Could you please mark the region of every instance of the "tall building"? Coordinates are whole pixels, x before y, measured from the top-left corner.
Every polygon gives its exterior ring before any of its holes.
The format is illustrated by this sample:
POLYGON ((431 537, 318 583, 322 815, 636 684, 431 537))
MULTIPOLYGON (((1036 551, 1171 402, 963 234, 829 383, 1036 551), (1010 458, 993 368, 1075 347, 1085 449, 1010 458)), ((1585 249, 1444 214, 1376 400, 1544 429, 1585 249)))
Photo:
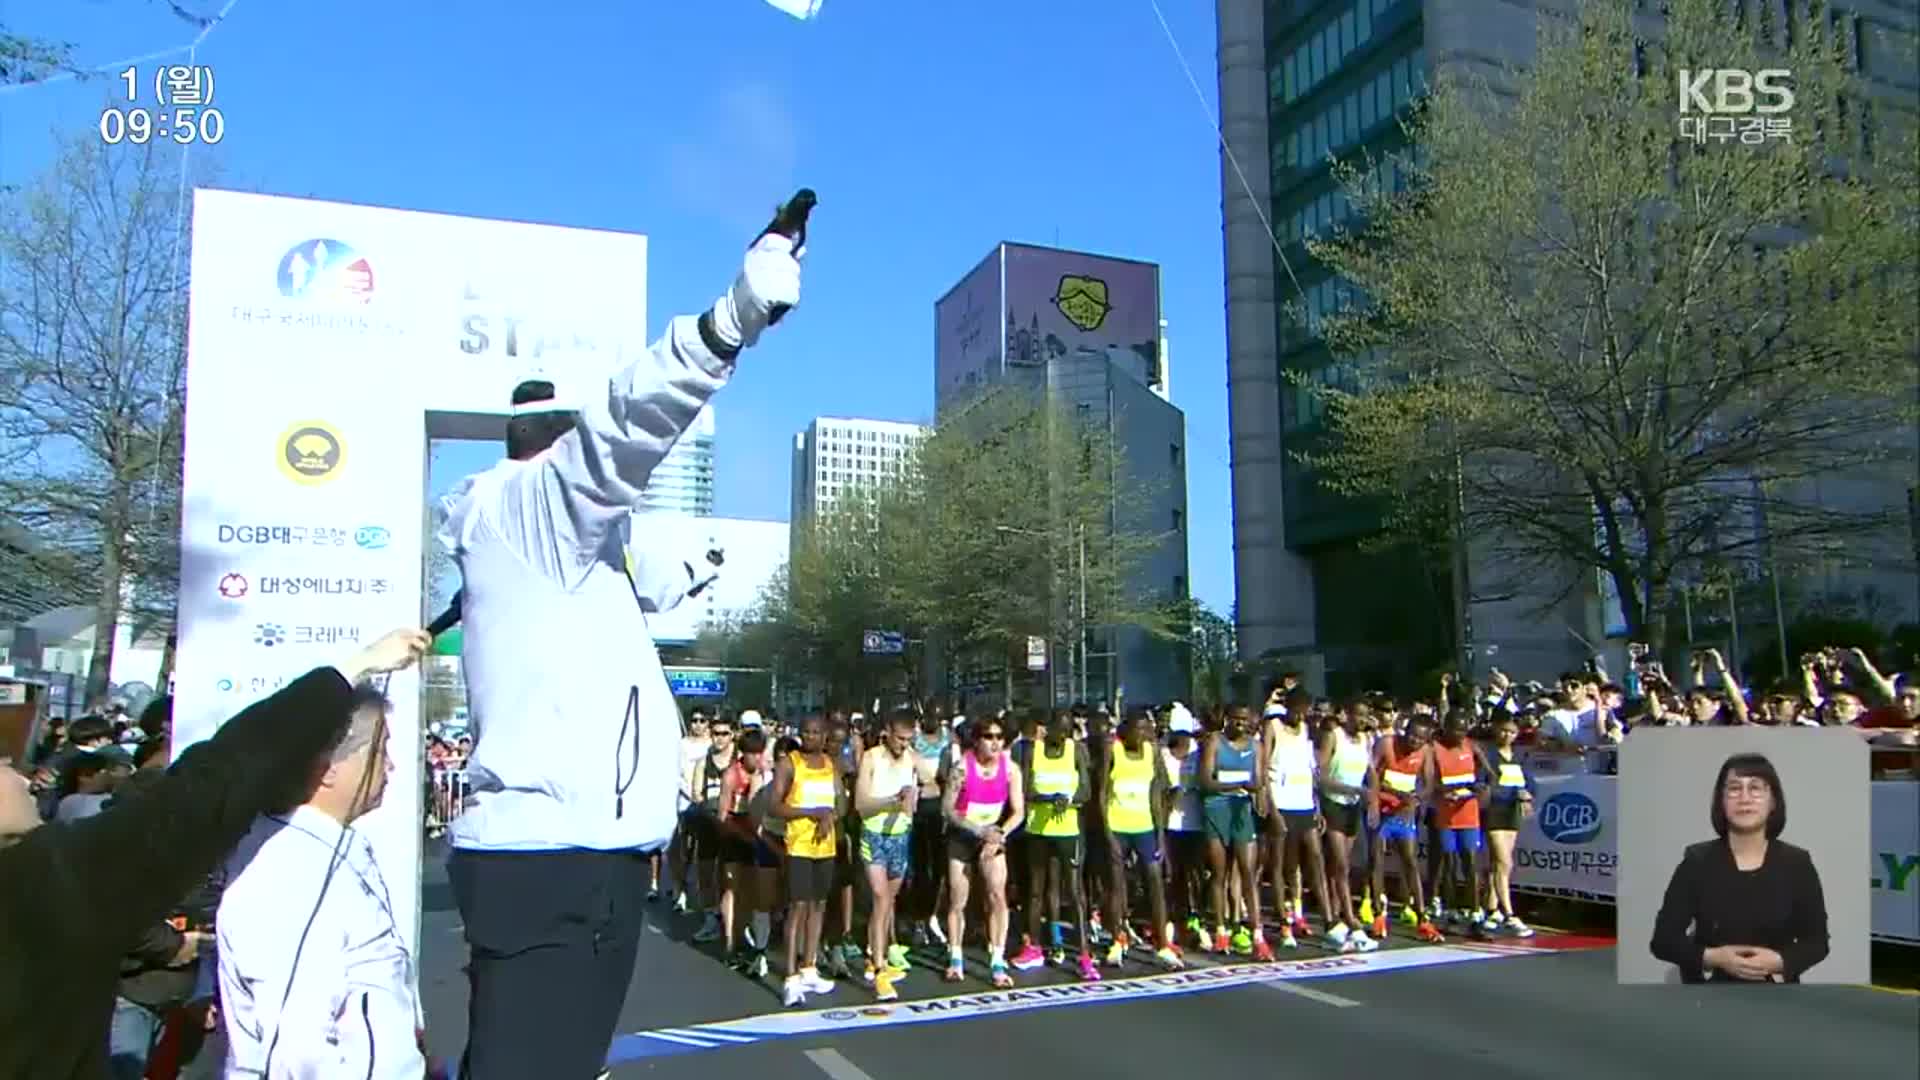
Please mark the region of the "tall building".
MULTIPOLYGON (((1288 375, 1345 388, 1354 384, 1353 361, 1331 355, 1315 333, 1320 316, 1333 309, 1334 282, 1307 254, 1304 239, 1348 217, 1349 208, 1326 164, 1328 155, 1386 154, 1407 149, 1398 119, 1439 67, 1497 76, 1499 63, 1524 59, 1535 47, 1538 11, 1532 4, 1473 0, 1217 0, 1221 140, 1238 639, 1242 659, 1273 658, 1333 691, 1410 675, 1450 659, 1453 605, 1447 587, 1410 558, 1362 549, 1381 524, 1374 511, 1325 492, 1295 455, 1325 433, 1318 399, 1288 375), (1284 306, 1297 299, 1306 309, 1305 326, 1295 325, 1284 306)), ((1476 645, 1496 645, 1504 669, 1535 674, 1565 671, 1611 626, 1600 588, 1574 594, 1543 614, 1543 598, 1522 585, 1474 595, 1468 606, 1476 645)), ((1880 0, 1847 5, 1884 25, 1911 26, 1911 19, 1880 0)), ((1468 567, 1469 581, 1497 581, 1499 567, 1468 567)), ((1912 571, 1906 570, 1905 603, 1912 610, 1912 571)))
POLYGON ((838 500, 860 485, 883 483, 900 475, 907 452, 927 434, 924 425, 886 420, 828 417, 816 417, 805 431, 795 434, 793 447, 790 521, 796 528, 831 510, 838 500))
POLYGON ((715 422, 713 405, 709 404, 698 415, 693 425, 685 432, 655 469, 642 496, 639 509, 645 512, 676 513, 704 517, 712 515, 714 506, 714 458, 715 422))
MULTIPOLYGON (((1136 595, 1174 600, 1190 596, 1188 582, 1184 414, 1171 402, 1160 307, 1159 268, 1155 264, 1037 246, 1001 243, 936 304, 935 397, 942 413, 978 389, 998 384, 1022 384, 1043 390, 1051 400, 1071 405, 1083 419, 1111 436, 1127 472, 1115 481, 1116 492, 1150 493, 1127 504, 1130 520, 1118 520, 1119 505, 1110 510, 1113 527, 1162 540, 1139 566, 1132 587, 1136 595)), ((1189 682, 1182 648, 1133 627, 1096 628, 1084 680, 1091 700, 1111 700, 1118 688, 1133 702, 1162 702, 1186 696, 1189 682)), ((1079 680, 1068 686, 1068 666, 1054 668, 1056 700, 1080 697, 1079 680)))

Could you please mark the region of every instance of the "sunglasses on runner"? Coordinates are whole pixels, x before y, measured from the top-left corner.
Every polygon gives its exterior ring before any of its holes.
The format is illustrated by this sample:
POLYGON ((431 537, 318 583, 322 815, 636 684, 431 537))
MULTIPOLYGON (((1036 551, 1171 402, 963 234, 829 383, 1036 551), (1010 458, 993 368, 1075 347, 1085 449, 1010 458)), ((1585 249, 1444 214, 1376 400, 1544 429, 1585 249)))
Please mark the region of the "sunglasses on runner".
POLYGON ((983 731, 978 734, 977 738, 982 741, 1004 741, 1004 732, 998 729, 989 731, 983 731))

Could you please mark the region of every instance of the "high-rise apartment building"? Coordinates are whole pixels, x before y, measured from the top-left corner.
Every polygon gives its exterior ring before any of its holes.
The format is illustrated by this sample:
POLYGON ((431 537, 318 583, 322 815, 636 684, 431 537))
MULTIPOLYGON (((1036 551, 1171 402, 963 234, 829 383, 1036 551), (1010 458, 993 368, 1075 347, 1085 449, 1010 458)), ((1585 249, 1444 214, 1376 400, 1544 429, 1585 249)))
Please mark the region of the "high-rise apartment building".
MULTIPOLYGON (((1346 219, 1351 210, 1328 166, 1328 159, 1408 152, 1399 118, 1439 70, 1470 71, 1501 79, 1500 65, 1523 60, 1534 50, 1541 13, 1564 5, 1452 0, 1217 0, 1218 46, 1238 641, 1243 659, 1270 657, 1336 689, 1412 674, 1450 659, 1454 611, 1448 588, 1410 558, 1381 553, 1362 544, 1380 529, 1376 510, 1324 491, 1297 455, 1325 433, 1318 399, 1298 380, 1342 387, 1355 386, 1355 359, 1332 356, 1318 335, 1320 318, 1333 309, 1334 281, 1306 252, 1305 239, 1346 219), (1306 313, 1301 325, 1284 308, 1297 301, 1306 313)), ((1547 600, 1520 587, 1484 590, 1469 602, 1475 642, 1499 647, 1499 663, 1507 670, 1549 675, 1572 666, 1611 625, 1599 587, 1540 611, 1547 600)), ((1911 5, 1861 0, 1847 5, 1864 23, 1912 29, 1911 5)), ((1892 68, 1897 57, 1856 22, 1846 24, 1870 81, 1877 63, 1892 68)), ((1860 476, 1845 484, 1868 502, 1885 501, 1886 483, 1860 476)), ((1496 581, 1500 568, 1471 565, 1469 581, 1496 581)), ((1911 612, 1914 591, 1909 567, 1901 603, 1911 612)), ((1392 171, 1388 183, 1402 191, 1407 178, 1392 171)))
POLYGON ((715 422, 713 405, 707 405, 700 413, 693 424, 675 444, 650 476, 639 507, 642 512, 677 513, 705 517, 714 514, 714 462, 715 422))
POLYGON ((924 425, 886 420, 830 417, 817 417, 793 438, 790 524, 797 528, 828 512, 858 486, 883 484, 899 477, 908 453, 928 432, 924 425))

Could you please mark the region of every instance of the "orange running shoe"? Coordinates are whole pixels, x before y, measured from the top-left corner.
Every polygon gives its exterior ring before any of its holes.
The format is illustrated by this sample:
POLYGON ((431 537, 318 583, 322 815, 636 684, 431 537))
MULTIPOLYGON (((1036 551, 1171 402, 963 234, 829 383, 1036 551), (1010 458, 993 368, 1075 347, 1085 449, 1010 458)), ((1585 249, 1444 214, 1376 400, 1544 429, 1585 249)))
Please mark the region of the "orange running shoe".
POLYGON ((1275 955, 1270 944, 1264 938, 1254 942, 1254 958, 1257 962, 1270 963, 1275 961, 1275 955))
POLYGON ((1418 926, 1416 933, 1421 941, 1432 944, 1438 944, 1444 942, 1444 936, 1430 921, 1422 920, 1418 926))

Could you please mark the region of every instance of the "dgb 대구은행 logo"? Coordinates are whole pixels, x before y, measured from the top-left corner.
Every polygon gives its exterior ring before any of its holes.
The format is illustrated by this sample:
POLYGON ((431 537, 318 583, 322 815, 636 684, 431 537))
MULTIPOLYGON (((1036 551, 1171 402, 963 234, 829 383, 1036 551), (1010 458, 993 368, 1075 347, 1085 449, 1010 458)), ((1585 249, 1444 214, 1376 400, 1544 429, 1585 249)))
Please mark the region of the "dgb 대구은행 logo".
POLYGON ((318 485, 332 480, 344 465, 346 451, 344 442, 336 430, 321 421, 306 421, 294 425, 282 435, 277 448, 279 469, 290 479, 304 485, 318 485))

